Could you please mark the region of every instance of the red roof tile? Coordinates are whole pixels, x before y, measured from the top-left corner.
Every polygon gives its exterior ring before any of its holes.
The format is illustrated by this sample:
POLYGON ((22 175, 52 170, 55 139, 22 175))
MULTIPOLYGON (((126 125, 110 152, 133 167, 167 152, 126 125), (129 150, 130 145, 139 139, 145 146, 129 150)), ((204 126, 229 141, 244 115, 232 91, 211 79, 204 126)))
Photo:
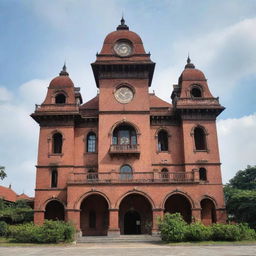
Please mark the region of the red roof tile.
POLYGON ((5 186, 0 186, 0 198, 4 199, 4 200, 12 202, 16 202, 17 198, 17 194, 10 188, 4 187, 5 186))
POLYGON ((173 105, 161 99, 154 94, 149 94, 150 96, 150 108, 171 108, 172 106, 173 105))

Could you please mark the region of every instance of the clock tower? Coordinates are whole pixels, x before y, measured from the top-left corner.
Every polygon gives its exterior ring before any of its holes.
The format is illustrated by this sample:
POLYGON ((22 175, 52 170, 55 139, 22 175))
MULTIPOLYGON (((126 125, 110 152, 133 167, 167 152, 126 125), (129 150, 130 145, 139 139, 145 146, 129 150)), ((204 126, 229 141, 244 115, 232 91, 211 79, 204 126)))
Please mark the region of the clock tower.
POLYGON ((151 167, 150 156, 150 152, 146 149, 150 148, 150 113, 149 115, 150 107, 148 89, 151 85, 155 64, 150 58, 150 55, 145 52, 141 38, 135 33, 129 30, 122 17, 121 23, 116 30, 107 35, 104 41, 103 46, 95 61, 92 65, 96 83, 99 88, 99 131, 98 138, 101 145, 101 149, 98 153, 98 159, 99 169, 106 172, 110 169, 117 169, 124 165, 132 165, 134 169, 147 170, 151 167), (102 141, 109 141, 110 143, 103 144, 102 141), (115 131, 116 133, 115 139, 112 138, 115 131), (127 159, 127 152, 129 156, 127 159), (133 131, 135 135, 132 135, 133 131))

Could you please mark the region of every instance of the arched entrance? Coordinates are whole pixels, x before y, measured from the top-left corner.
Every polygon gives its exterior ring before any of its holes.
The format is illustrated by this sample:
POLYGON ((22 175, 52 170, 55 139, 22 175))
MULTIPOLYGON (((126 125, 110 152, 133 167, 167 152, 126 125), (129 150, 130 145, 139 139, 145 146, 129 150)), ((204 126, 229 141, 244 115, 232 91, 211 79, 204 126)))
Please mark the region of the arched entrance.
POLYGON ((45 208, 45 216, 44 218, 48 220, 63 220, 64 222, 65 217, 65 213, 63 204, 57 200, 53 200, 49 202, 48 202, 45 208))
POLYGON ((216 211, 214 203, 209 199, 204 199, 200 202, 201 208, 201 220, 204 225, 211 225, 212 223, 216 223, 216 211))
POLYGON ((106 200, 103 196, 94 194, 87 197, 82 201, 80 208, 81 212, 80 213, 80 227, 83 235, 92 236, 107 235, 108 228, 109 218, 108 202, 106 200))
POLYGON ((129 211, 127 211, 124 216, 124 234, 141 234, 141 219, 140 215, 137 211, 131 210, 129 211))
POLYGON ((152 207, 148 199, 145 197, 139 194, 134 193, 134 194, 127 195, 121 202, 119 208, 119 222, 120 230, 121 234, 125 234, 129 235, 134 234, 149 234, 151 233, 152 225, 152 207))
POLYGON ((165 208, 165 212, 172 213, 177 213, 177 212, 181 214, 183 218, 187 223, 191 223, 191 217, 192 213, 191 209, 191 205, 188 199, 184 196, 180 194, 176 194, 169 196, 165 203, 164 208, 165 208))

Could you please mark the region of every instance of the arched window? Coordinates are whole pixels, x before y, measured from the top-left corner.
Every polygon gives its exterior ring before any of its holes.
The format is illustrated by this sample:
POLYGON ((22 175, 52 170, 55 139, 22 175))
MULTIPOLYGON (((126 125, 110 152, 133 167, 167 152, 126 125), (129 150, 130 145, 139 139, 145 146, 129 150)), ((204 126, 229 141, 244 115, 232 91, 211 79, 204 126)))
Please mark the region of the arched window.
POLYGON ((192 98, 193 97, 198 98, 202 97, 202 93, 201 89, 197 87, 193 87, 190 92, 192 98))
POLYGON ((158 151, 168 151, 168 133, 164 130, 162 130, 158 132, 158 151))
POLYGON ((87 152, 96 152, 96 136, 94 132, 90 132, 87 136, 87 152))
POLYGON ((206 169, 204 168, 200 168, 199 171, 199 179, 202 181, 206 181, 207 180, 207 176, 206 169))
POLYGON ((89 227, 92 228, 96 228, 96 212, 94 211, 90 211, 89 214, 89 227))
POLYGON ((131 126, 127 124, 121 124, 114 129, 113 134, 112 140, 112 144, 117 145, 136 145, 137 143, 137 137, 135 129, 131 126))
POLYGON ((53 169, 51 173, 51 186, 52 188, 56 188, 58 183, 58 174, 57 169, 53 169))
POLYGON ((58 154, 62 153, 62 151, 63 137, 61 133, 55 133, 52 138, 53 144, 52 150, 53 148, 53 153, 58 154))
POLYGON ((60 93, 56 95, 55 99, 55 103, 58 104, 65 104, 66 102, 66 96, 62 93, 60 93))
POLYGON ((164 168, 161 170, 161 179, 165 181, 169 179, 169 176, 168 169, 164 168))
POLYGON ((194 130, 194 134, 195 148, 197 150, 206 150, 206 142, 205 133, 204 129, 200 127, 196 127, 194 130))
POLYGON ((120 176, 121 180, 131 180, 132 178, 132 168, 128 165, 123 165, 120 169, 120 176))

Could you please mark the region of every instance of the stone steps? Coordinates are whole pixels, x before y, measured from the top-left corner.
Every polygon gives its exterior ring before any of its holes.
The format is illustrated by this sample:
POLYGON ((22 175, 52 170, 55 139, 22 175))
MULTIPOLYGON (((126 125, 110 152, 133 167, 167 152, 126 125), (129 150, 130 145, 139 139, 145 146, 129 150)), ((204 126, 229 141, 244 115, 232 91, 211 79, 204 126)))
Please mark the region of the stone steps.
POLYGON ((149 243, 160 242, 161 240, 162 239, 158 236, 144 235, 121 235, 119 236, 112 237, 106 236, 88 236, 78 237, 76 242, 79 243, 142 243, 140 242, 149 243))

